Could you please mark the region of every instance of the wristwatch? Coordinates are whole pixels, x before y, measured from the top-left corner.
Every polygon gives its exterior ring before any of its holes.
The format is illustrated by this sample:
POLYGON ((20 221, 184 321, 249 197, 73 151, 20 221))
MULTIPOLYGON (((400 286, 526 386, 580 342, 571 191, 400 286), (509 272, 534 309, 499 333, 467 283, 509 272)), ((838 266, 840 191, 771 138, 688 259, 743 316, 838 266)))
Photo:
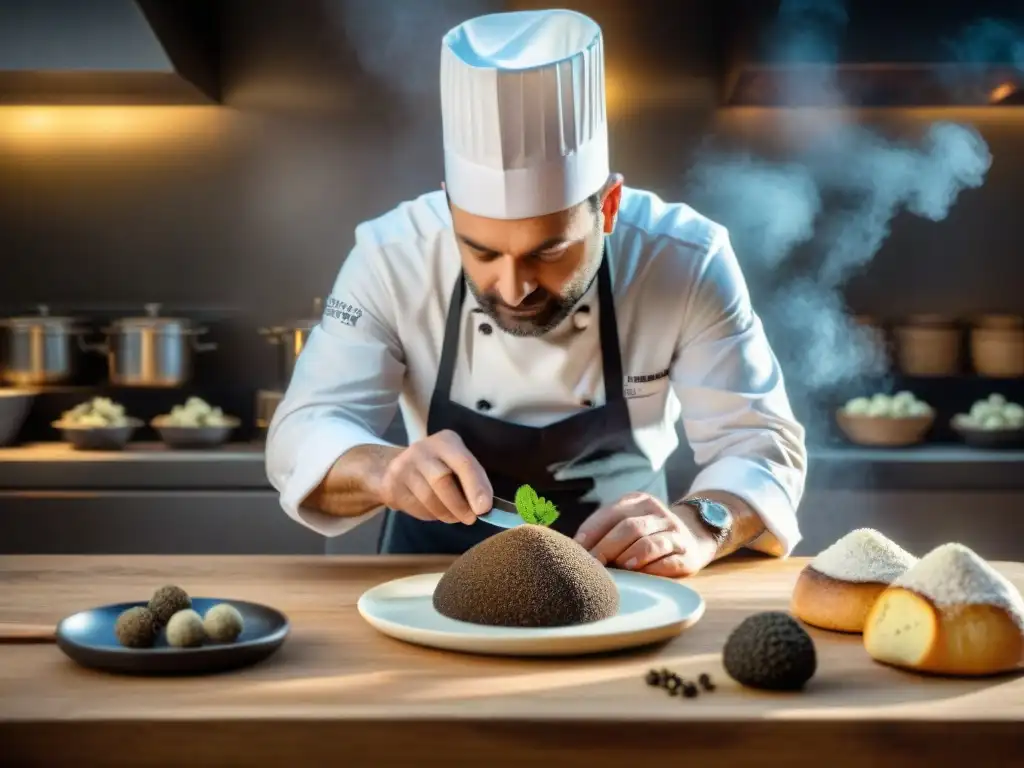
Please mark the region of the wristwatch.
POLYGON ((729 537, 733 524, 733 517, 729 510, 722 504, 707 498, 697 496, 683 499, 680 503, 691 507, 697 511, 699 519, 711 533, 719 545, 723 544, 729 537))

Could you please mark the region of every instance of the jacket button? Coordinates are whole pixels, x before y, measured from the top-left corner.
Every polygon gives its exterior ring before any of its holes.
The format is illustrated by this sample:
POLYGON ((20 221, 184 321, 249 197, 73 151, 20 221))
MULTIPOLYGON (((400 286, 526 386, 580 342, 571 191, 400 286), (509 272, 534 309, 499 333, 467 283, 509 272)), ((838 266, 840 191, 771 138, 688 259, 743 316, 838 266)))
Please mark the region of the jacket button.
POLYGON ((479 331, 484 335, 489 335, 492 333, 493 329, 492 325, 488 323, 482 323, 479 327, 479 331))
POLYGON ((481 399, 476 402, 476 408, 481 411, 487 411, 491 409, 491 404, 487 400, 481 399))
POLYGON ((576 329, 581 331, 586 329, 590 325, 591 319, 589 311, 589 307, 585 306, 579 309, 573 316, 573 323, 576 329))
POLYGON ((589 399, 582 399, 581 404, 585 407, 593 407, 594 405, 593 401, 589 399))

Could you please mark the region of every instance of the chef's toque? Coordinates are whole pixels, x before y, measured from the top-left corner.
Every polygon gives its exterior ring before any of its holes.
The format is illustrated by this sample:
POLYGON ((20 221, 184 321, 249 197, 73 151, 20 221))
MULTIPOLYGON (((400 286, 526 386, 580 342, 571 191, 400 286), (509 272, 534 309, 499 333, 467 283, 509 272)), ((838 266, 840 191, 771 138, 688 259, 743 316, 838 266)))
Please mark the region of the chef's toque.
POLYGON ((451 200, 458 207, 475 215, 506 220, 539 216, 570 208, 599 191, 609 176, 608 145, 602 34, 599 25, 580 13, 564 10, 494 13, 469 20, 453 29, 443 38, 440 81, 445 161, 445 184, 451 200))

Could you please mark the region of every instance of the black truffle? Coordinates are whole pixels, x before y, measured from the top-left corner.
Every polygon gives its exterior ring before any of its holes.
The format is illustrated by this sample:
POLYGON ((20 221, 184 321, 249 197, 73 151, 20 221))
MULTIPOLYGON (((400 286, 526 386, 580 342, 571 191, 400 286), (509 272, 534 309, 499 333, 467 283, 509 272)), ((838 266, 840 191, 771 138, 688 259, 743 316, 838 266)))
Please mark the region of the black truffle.
POLYGON ((165 625, 176 612, 191 608, 191 600, 188 594, 180 587, 169 585, 160 588, 155 591, 149 602, 148 607, 156 617, 157 623, 161 626, 165 625))
POLYGON ((433 595, 433 608, 448 618, 483 625, 515 627, 551 627, 577 625, 611 617, 617 614, 619 607, 618 589, 605 568, 574 540, 544 526, 528 524, 502 531, 475 545, 456 560, 438 582, 433 595))
POLYGON ((135 606, 124 611, 119 615, 115 623, 115 635, 121 645, 132 648, 143 648, 152 646, 159 631, 155 616, 147 607, 135 606))
POLYGON ((762 612, 748 617, 735 628, 728 638, 723 651, 723 664, 727 673, 738 682, 745 686, 770 690, 799 690, 816 672, 816 653, 812 639, 798 623, 785 612, 762 612))

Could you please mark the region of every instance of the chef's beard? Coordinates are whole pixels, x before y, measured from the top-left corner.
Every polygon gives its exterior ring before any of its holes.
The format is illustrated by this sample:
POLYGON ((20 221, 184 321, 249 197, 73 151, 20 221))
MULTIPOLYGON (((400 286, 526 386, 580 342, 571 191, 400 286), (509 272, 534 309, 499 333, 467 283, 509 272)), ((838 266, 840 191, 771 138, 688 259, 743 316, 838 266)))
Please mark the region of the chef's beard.
POLYGON ((561 294, 556 295, 539 286, 516 307, 506 305, 496 293, 482 291, 467 275, 466 281, 481 310, 503 331, 513 336, 526 337, 538 337, 544 335, 564 321, 573 311, 589 289, 600 265, 603 246, 603 236, 596 237, 596 245, 589 245, 590 255, 583 261, 584 265, 568 282, 561 294))

